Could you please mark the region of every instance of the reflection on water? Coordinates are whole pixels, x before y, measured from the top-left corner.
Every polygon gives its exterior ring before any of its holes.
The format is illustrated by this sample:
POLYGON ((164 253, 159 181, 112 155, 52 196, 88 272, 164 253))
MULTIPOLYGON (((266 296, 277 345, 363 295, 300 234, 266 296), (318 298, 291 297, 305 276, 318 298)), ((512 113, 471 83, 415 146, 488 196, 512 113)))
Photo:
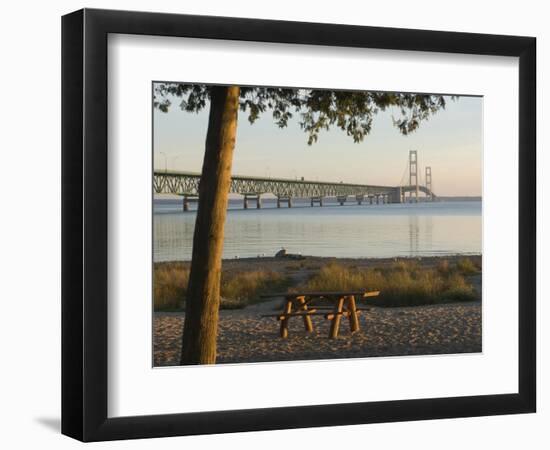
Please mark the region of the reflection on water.
MULTIPOLYGON (((251 209, 243 210, 241 202, 232 202, 227 217, 223 258, 250 257, 261 255, 271 256, 282 247, 293 253, 318 256, 359 257, 419 256, 464 253, 481 253, 481 202, 442 202, 411 204, 328 206, 311 208, 307 202, 297 202, 294 208, 275 208, 274 202, 266 200, 261 210, 251 209)), ((187 260, 191 258, 193 230, 196 216, 194 212, 181 212, 181 202, 169 200, 154 200, 154 261, 187 260)))

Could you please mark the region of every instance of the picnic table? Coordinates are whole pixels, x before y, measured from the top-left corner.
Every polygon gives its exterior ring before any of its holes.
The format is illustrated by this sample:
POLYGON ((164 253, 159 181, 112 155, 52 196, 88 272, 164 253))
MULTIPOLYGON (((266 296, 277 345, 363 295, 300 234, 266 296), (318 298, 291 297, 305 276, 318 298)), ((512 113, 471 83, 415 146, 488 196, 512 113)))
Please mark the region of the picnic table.
POLYGON ((291 317, 302 317, 306 331, 313 332, 313 327, 311 316, 322 315, 331 322, 329 333, 329 338, 336 338, 339 332, 341 319, 345 317, 349 319, 350 332, 354 333, 360 329, 358 316, 364 308, 357 308, 356 302, 356 298, 374 297, 379 295, 379 291, 335 291, 331 292, 311 292, 283 293, 266 295, 263 297, 284 297, 285 300, 282 313, 265 315, 263 317, 276 317, 280 322, 280 335, 283 339, 288 337, 288 323, 291 317), (328 300, 329 306, 317 305, 312 304, 322 299, 328 300), (325 310, 329 312, 317 312, 325 310))

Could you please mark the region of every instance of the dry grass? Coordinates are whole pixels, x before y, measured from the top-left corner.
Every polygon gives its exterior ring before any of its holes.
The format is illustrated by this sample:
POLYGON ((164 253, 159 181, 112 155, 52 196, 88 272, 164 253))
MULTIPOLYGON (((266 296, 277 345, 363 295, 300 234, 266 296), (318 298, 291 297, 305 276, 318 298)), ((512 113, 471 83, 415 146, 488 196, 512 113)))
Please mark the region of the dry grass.
POLYGON ((446 275, 451 271, 451 266, 448 260, 446 259, 442 259, 444 260, 440 260, 437 265, 437 269, 441 274, 446 275))
POLYGON ((266 270, 257 270, 244 272, 226 273, 222 273, 222 285, 221 289, 222 301, 222 308, 231 309, 242 308, 257 301, 262 293, 271 292, 280 290, 288 285, 288 281, 285 276, 277 272, 266 270))
POLYGON ((465 275, 470 275, 475 274, 479 272, 481 268, 469 258, 462 258, 457 261, 456 266, 458 271, 465 275))
MULTIPOLYGON (((221 309, 235 309, 242 308, 258 300, 261 294, 268 291, 280 290, 288 285, 287 278, 277 272, 266 270, 253 270, 255 271, 232 272, 226 271, 222 272, 221 289, 221 309)), ((176 311, 184 308, 186 292, 189 279, 189 269, 179 263, 156 264, 154 271, 154 311, 176 311)))
POLYGON ((352 268, 337 264, 330 264, 325 266, 315 275, 299 288, 314 291, 381 290, 381 295, 369 302, 381 306, 410 306, 441 303, 455 301, 471 301, 477 299, 477 295, 473 287, 457 269, 451 269, 444 264, 440 267, 434 268, 426 268, 413 261, 400 261, 387 268, 352 268))
POLYGON ((154 269, 153 284, 154 309, 167 311, 172 310, 177 310, 182 309, 189 278, 189 269, 178 263, 156 265, 154 269))

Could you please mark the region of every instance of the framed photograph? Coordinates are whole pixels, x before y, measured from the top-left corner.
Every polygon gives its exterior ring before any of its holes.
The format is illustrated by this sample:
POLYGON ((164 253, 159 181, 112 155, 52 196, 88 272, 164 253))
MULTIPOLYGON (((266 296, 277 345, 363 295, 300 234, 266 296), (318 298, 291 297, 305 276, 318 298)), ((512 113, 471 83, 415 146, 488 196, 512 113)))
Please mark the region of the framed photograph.
POLYGON ((62 288, 62 433, 83 441, 93 441, 536 412, 535 318, 536 160, 536 38, 247 19, 84 9, 63 17, 62 26, 62 288))

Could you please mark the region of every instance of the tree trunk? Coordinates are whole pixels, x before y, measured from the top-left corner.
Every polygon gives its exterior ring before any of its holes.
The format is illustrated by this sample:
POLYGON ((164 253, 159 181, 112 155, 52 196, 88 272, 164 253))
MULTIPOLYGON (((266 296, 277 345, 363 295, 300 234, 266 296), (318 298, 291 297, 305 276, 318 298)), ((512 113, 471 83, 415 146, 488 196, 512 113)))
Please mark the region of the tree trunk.
POLYGON ((199 191, 198 209, 194 233, 192 259, 186 298, 185 318, 183 330, 181 364, 214 364, 216 359, 216 345, 220 296, 221 263, 224 235, 224 229, 231 178, 231 167, 236 135, 240 88, 236 86, 228 87, 212 87, 209 118, 205 152, 199 191))

